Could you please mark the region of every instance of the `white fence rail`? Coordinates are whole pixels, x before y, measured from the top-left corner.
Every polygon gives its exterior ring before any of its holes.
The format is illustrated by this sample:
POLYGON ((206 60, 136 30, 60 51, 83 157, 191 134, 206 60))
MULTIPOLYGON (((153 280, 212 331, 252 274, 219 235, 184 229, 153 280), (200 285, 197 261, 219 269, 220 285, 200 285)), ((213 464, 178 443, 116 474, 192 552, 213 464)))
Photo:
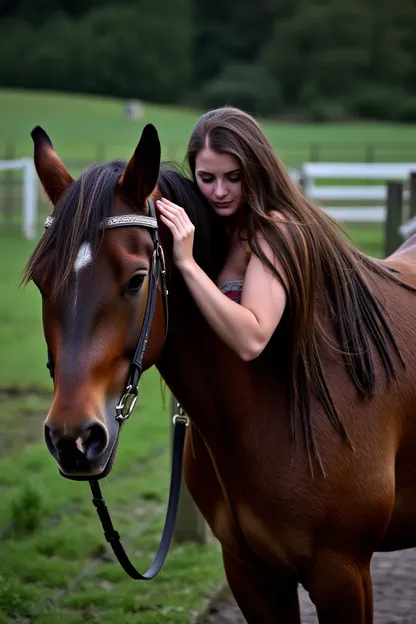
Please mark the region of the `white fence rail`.
POLYGON ((340 162, 336 163, 330 162, 308 162, 301 167, 302 171, 308 178, 363 179, 385 180, 396 179, 403 179, 407 178, 410 172, 416 169, 416 163, 354 163, 340 162))
POLYGON ((23 215, 22 222, 22 232, 25 239, 30 240, 35 239, 36 233, 36 225, 38 205, 38 180, 33 160, 29 158, 22 158, 22 159, 6 161, 0 161, 0 171, 23 170, 23 190, 22 211, 23 215))
MULTIPOLYGON (((306 196, 319 205, 332 217, 346 223, 384 223, 386 219, 387 180, 407 180, 411 172, 416 172, 416 163, 359 163, 307 162, 298 170, 290 170, 291 177, 302 182, 306 196), (355 181, 366 181, 368 184, 356 184, 355 181)), ((25 158, 18 160, 0 161, 0 171, 23 169, 23 208, 22 231, 25 238, 32 239, 36 236, 39 186, 32 159, 25 158)), ((408 200, 408 191, 404 190, 404 201, 408 200)))
MULTIPOLYGON (((310 162, 303 165, 300 171, 300 176, 306 196, 319 205, 334 218, 344 222, 365 223, 384 223, 386 219, 387 182, 391 180, 407 180, 412 172, 416 172, 416 163, 338 163, 310 162), (363 180, 368 181, 368 185, 345 185, 346 180, 359 181, 363 180), (342 205, 331 206, 324 203, 331 202, 342 202, 342 205), (380 202, 376 205, 361 205, 367 202, 380 202), (340 181, 342 184, 327 184, 332 180, 340 181), (384 183, 379 185, 373 183, 379 181, 384 183), (360 202, 354 205, 350 205, 354 202, 360 202)), ((404 194, 404 200, 408 200, 408 194, 407 189, 404 194)))

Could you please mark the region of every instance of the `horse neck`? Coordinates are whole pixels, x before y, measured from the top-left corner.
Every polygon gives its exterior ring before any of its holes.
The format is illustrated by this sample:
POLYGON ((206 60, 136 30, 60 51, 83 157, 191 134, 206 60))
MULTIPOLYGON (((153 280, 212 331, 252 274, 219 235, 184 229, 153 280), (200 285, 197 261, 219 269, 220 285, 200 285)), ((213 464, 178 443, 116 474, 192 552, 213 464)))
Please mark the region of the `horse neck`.
POLYGON ((202 395, 209 403, 209 398, 205 396, 212 380, 210 370, 215 359, 215 350, 216 346, 223 350, 219 340, 209 327, 187 293, 182 296, 176 294, 172 288, 169 294, 169 326, 164 347, 158 362, 157 367, 175 397, 183 406, 188 413, 195 412, 194 405, 202 395))
MULTIPOLYGON (((229 349, 211 329, 188 294, 178 297, 172 288, 170 292, 169 309, 169 328, 165 344, 157 365, 158 370, 177 400, 182 406, 211 449, 224 449, 224 435, 228 436, 230 443, 234 444, 252 430, 252 420, 254 414, 258 425, 269 409, 268 401, 270 397, 274 405, 280 404, 280 383, 276 376, 277 371, 268 365, 267 358, 262 357, 249 364, 243 361, 229 349)), ((258 433, 263 429, 259 426, 258 433)))
POLYGON ((221 358, 221 366, 227 367, 227 363, 233 355, 213 332, 205 321, 188 293, 177 295, 172 288, 169 295, 169 327, 164 347, 157 364, 157 368, 178 402, 182 405, 194 424, 209 437, 211 429, 215 428, 216 420, 221 417, 218 411, 218 397, 223 396, 227 391, 226 382, 218 374, 218 363, 221 358))

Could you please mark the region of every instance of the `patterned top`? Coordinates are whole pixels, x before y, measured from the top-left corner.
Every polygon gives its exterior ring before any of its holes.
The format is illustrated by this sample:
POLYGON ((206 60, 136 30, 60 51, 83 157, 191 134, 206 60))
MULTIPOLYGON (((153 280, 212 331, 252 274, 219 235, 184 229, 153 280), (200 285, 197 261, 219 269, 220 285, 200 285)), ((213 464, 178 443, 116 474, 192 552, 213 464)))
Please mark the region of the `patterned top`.
POLYGON ((241 303, 241 297, 244 280, 238 279, 240 280, 229 280, 220 285, 219 288, 224 294, 237 303, 241 303))

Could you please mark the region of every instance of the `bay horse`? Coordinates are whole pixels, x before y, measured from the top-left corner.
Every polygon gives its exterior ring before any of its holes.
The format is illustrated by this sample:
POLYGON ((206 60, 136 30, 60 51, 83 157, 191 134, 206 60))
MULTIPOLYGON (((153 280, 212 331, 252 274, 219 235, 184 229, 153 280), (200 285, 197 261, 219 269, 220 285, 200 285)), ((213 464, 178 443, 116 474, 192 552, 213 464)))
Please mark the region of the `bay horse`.
MULTIPOLYGON (((198 310, 173 262, 171 234, 162 223, 158 223, 160 242, 166 260, 169 324, 161 281, 158 286, 152 327, 144 345, 143 369, 156 365, 164 381, 192 420, 187 431, 184 464, 185 481, 195 501, 221 545, 226 578, 244 616, 249 624, 299 624, 298 584, 303 584, 315 606, 320 624, 369 624, 374 620, 370 563, 374 551, 399 550, 416 546, 416 295, 416 238, 411 239, 381 264, 400 277, 397 281, 375 274, 370 283, 383 311, 365 355, 374 366, 374 391, 367 397, 358 392, 340 350, 327 343, 320 345, 325 382, 351 443, 338 434, 314 392, 310 397, 312 425, 323 468, 312 474, 306 446, 294 445, 287 396, 287 369, 291 348, 290 319, 285 315, 263 354, 249 362, 241 360, 214 334, 198 310), (383 330, 388 324, 395 341, 386 339, 383 330), (393 364, 388 366, 382 354, 389 353, 393 364)), ((53 205, 52 221, 28 263, 25 276, 39 287, 42 295, 44 333, 54 373, 54 400, 45 423, 45 440, 63 475, 75 479, 100 477, 110 472, 116 451, 119 429, 114 416, 119 397, 125 387, 146 310, 154 249, 150 230, 144 225, 149 216, 148 200, 165 196, 185 208, 195 226, 194 256, 200 265, 214 281, 225 258, 224 242, 213 212, 205 203, 192 181, 170 169, 161 169, 159 140, 155 127, 147 124, 131 159, 90 166, 74 181, 55 152, 47 134, 38 127, 32 132, 38 176, 53 205), (103 228, 108 221, 121 227, 103 228)))

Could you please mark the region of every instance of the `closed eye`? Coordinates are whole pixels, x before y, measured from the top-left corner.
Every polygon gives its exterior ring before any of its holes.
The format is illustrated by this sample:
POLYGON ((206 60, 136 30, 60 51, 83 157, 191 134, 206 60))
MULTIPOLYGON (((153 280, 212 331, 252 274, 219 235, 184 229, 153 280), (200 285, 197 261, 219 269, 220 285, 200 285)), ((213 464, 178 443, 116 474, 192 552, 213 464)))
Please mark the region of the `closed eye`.
MULTIPOLYGON (((241 180, 241 172, 240 170, 236 170, 225 174, 225 176, 230 182, 235 183, 240 182, 241 180)), ((213 175, 209 175, 205 173, 200 173, 198 174, 200 179, 203 183, 207 184, 211 183, 215 181, 215 177, 213 175)))
POLYGON ((144 274, 134 274, 127 283, 124 290, 125 295, 130 296, 137 294, 140 290, 143 284, 145 276, 144 274))

